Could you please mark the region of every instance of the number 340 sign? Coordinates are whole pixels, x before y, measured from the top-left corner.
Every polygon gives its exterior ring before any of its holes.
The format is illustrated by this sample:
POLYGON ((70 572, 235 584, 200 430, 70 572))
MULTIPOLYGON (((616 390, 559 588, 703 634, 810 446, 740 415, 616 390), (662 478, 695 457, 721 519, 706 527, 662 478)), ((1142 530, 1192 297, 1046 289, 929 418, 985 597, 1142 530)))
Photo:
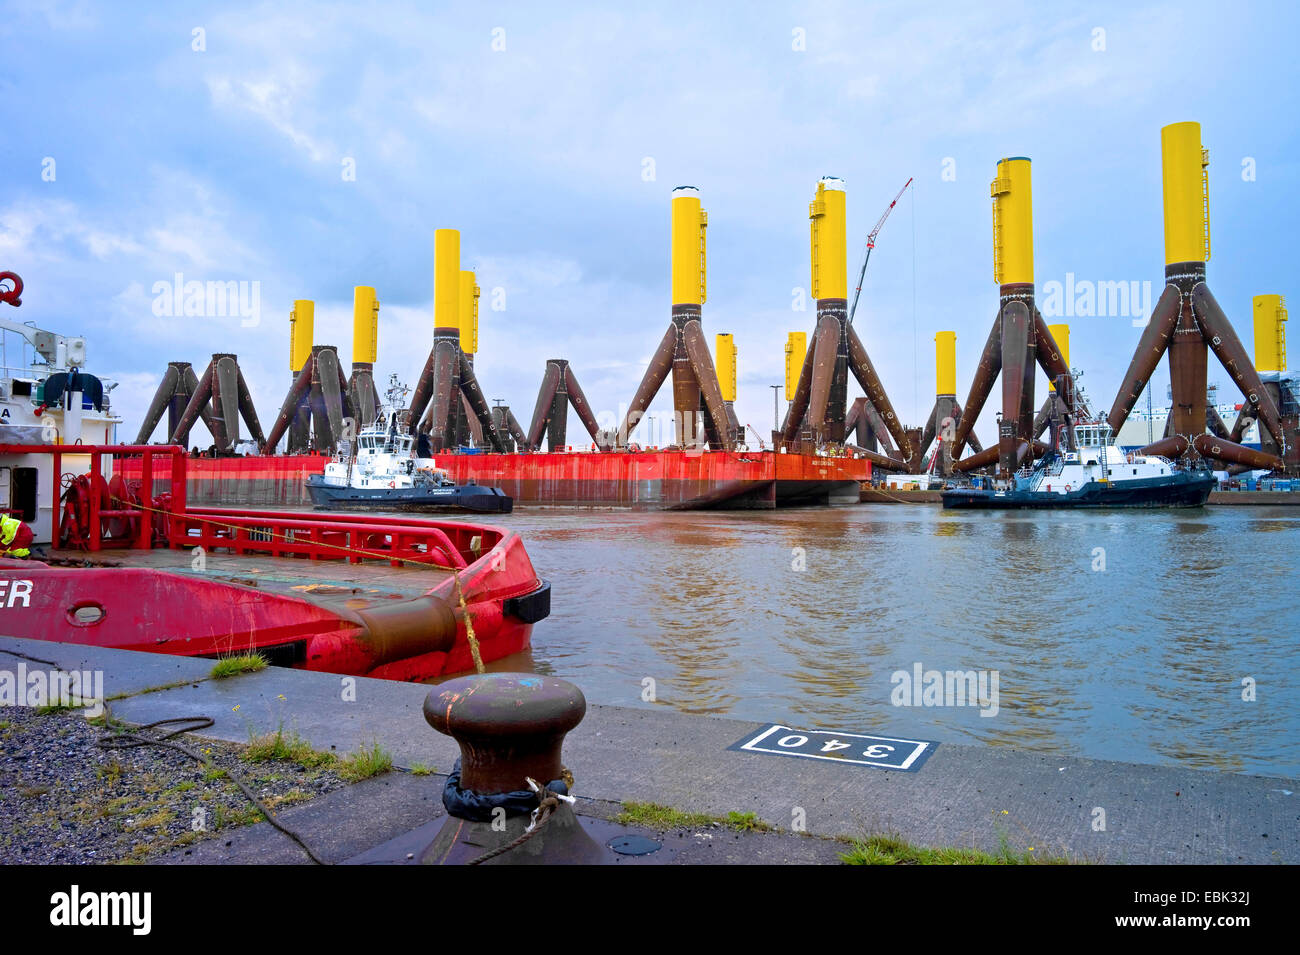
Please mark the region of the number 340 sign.
POLYGON ((800 730, 778 724, 771 724, 733 745, 728 749, 834 761, 851 765, 907 771, 916 771, 938 744, 933 742, 818 730, 800 730))

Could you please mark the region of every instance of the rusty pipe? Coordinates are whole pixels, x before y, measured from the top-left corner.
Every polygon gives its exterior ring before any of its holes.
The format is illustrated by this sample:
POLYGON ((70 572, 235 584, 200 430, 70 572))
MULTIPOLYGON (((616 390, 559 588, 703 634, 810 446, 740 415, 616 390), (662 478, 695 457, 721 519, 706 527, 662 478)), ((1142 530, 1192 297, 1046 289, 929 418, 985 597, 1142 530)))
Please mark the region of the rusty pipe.
POLYGON ((543 434, 547 427, 552 411, 555 396, 561 382, 562 371, 559 365, 549 360, 539 391, 538 397, 526 442, 528 449, 534 451, 539 450, 543 434))
POLYGON ((471 423, 476 419, 481 433, 475 439, 481 443, 487 442, 495 452, 503 453, 506 447, 492 421, 491 411, 475 375, 473 366, 468 357, 462 352, 460 359, 460 385, 462 394, 472 415, 471 423))
POLYGON ((716 434, 711 436, 722 449, 730 450, 732 446, 728 432, 730 427, 726 403, 723 398, 715 367, 699 319, 688 319, 683 325, 683 335, 686 352, 702 395, 706 416, 706 427, 711 425, 716 434))
POLYGON ((1022 433, 1021 422, 1025 400, 1025 379, 1032 371, 1029 354, 1032 317, 1026 304, 1019 300, 1010 300, 1004 305, 1001 313, 1002 385, 1002 416, 999 428, 999 467, 1008 473, 1015 470, 1019 462, 1019 442, 1032 438, 1030 434, 1022 433))
POLYGON ((795 441, 802 427, 802 423, 808 412, 813 376, 815 339, 807 349, 794 395, 791 399, 781 430, 782 442, 787 445, 795 441))
POLYGON ((1193 439, 1192 445, 1202 456, 1212 458, 1232 464, 1245 465, 1255 469, 1282 471, 1284 463, 1280 457, 1261 451, 1243 446, 1210 434, 1200 434, 1193 439))
POLYGON ((1168 284, 1160 296, 1142 333, 1139 343, 1108 416, 1108 421, 1113 433, 1118 433, 1168 347, 1180 314, 1181 294, 1176 285, 1168 284))
POLYGON ((267 440, 262 453, 268 455, 274 453, 276 445, 297 414, 299 405, 310 392, 314 361, 309 356, 291 386, 279 414, 267 436, 267 440))
POLYGON ((606 452, 611 450, 607 436, 602 433, 589 402, 579 384, 571 365, 566 365, 564 372, 565 386, 570 404, 579 417, 599 451, 606 452))
POLYGON ((846 326, 849 349, 849 365, 871 404, 896 442, 904 461, 909 461, 915 456, 911 441, 896 414, 863 344, 854 326, 846 326))
POLYGON ((882 469, 899 473, 906 473, 908 469, 906 463, 894 458, 851 443, 846 443, 845 448, 869 460, 874 466, 882 469))
POLYGON ((1002 365, 1001 332, 1001 313, 999 309, 981 355, 964 410, 955 433, 952 453, 955 458, 959 457, 968 441, 975 421, 982 411, 995 381, 1000 373, 1002 365))
POLYGON ((1239 338, 1206 284, 1200 281, 1192 291, 1192 311, 1210 348, 1251 405, 1258 409, 1259 417, 1280 448, 1285 445, 1285 438, 1279 412, 1271 394, 1265 387, 1239 338))
POLYGON ((615 439, 619 447, 625 447, 629 444, 630 436, 638 425, 672 369, 677 339, 677 330, 675 324, 671 323, 652 356, 615 439))
POLYGON ((174 396, 181 381, 180 371, 174 363, 169 364, 151 402, 135 441, 135 445, 146 445, 174 396))

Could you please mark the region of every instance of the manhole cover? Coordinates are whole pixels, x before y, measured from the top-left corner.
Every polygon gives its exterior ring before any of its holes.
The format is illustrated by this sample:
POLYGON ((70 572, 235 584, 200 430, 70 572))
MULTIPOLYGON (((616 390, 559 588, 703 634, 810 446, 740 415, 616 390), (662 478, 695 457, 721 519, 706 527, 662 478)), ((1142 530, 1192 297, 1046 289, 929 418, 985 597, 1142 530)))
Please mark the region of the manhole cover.
POLYGON ((626 835, 613 838, 607 844, 612 851, 621 855, 638 856, 647 855, 661 849, 661 843, 645 837, 634 835, 626 835))

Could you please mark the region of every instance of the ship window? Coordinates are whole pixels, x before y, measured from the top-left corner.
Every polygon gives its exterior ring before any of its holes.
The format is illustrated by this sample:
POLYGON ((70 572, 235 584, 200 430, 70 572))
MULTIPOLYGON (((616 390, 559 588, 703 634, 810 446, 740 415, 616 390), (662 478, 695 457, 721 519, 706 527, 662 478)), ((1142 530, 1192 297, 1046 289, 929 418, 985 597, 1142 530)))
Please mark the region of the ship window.
POLYGON ((24 381, 16 379, 12 381, 12 395, 15 397, 30 397, 32 393, 32 383, 29 381, 24 381))
POLYGON ((1136 475, 1138 474, 1138 470, 1137 468, 1133 468, 1133 474, 1136 475))

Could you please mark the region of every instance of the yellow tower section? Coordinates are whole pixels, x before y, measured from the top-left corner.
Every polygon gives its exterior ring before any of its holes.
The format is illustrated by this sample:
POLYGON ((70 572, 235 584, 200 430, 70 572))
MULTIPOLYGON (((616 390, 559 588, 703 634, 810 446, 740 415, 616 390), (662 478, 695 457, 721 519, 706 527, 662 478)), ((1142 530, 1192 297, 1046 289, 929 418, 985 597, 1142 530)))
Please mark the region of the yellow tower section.
POLYGON ((1253 298, 1255 367, 1258 372, 1281 372, 1286 370, 1286 351, 1285 326, 1288 316, 1284 298, 1278 294, 1258 295, 1253 298))
POLYGON ((720 333, 716 335, 716 368, 723 401, 735 401, 737 386, 737 353, 732 334, 720 333))
POLYGON ((460 276, 459 306, 460 310, 460 345, 465 354, 472 355, 477 352, 478 344, 479 307, 480 288, 476 284, 475 272, 462 270, 460 276))
POLYGON ((956 355, 955 346, 956 336, 954 331, 940 331, 935 335, 936 349, 936 396, 956 396, 956 355))
POLYGON ((785 349, 785 396, 787 401, 793 400, 797 386, 807 348, 807 336, 805 332, 789 332, 785 349))
MULTIPOLYGON (((1070 365, 1070 328, 1068 324, 1056 324, 1047 326, 1060 351, 1061 357, 1067 367, 1070 365)), ((1049 381, 1049 391, 1055 391, 1054 382, 1049 381)))
POLYGON ((846 197, 844 180, 834 177, 824 177, 818 184, 815 197, 809 207, 810 229, 811 285, 813 299, 847 299, 847 256, 846 197))
POLYGON ((453 229, 436 229, 435 234, 435 309, 434 324, 435 330, 455 330, 458 334, 461 326, 460 299, 460 232, 453 229))
POLYGON ((1031 160, 1025 157, 1012 157, 998 160, 996 177, 990 185, 993 208, 994 281, 999 285, 1018 284, 1032 284, 1034 280, 1031 160))
POLYGON ((1208 203, 1208 151, 1202 147, 1200 123, 1184 122, 1162 127, 1161 134, 1166 264, 1209 261, 1210 257, 1210 241, 1208 203))
POLYGON ((379 306, 374 287, 358 286, 354 288, 354 310, 353 351, 352 362, 373 363, 377 362, 377 325, 379 306))
POLYGON ((683 186, 673 190, 671 202, 671 279, 672 305, 703 304, 706 300, 706 239, 707 213, 702 209, 699 191, 695 187, 683 186))
POLYGON ((295 373, 301 370, 311 353, 314 331, 314 300, 295 300, 290 315, 290 370, 295 373))

